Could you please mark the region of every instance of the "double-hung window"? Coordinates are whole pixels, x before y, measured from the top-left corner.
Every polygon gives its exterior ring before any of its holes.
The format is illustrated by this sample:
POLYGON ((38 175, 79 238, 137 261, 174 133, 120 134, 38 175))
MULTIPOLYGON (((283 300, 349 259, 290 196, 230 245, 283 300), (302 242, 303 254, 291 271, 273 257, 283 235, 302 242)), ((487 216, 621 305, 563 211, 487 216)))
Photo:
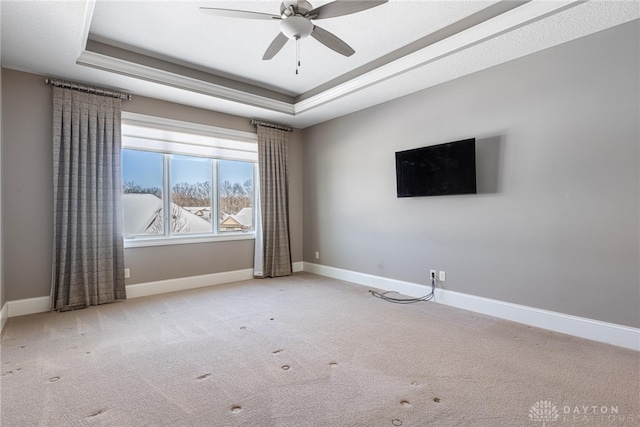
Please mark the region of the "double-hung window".
POLYGON ((122 166, 124 225, 125 242, 127 246, 138 246, 250 238, 254 237, 257 166, 257 142, 255 134, 123 112, 122 135, 122 166))

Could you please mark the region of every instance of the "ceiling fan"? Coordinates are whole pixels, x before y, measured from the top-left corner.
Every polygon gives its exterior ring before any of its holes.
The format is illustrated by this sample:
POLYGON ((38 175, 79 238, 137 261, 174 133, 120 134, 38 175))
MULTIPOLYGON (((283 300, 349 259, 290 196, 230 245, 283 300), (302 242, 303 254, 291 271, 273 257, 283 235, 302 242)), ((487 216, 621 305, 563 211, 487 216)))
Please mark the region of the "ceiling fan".
POLYGON ((322 19, 342 16, 355 13, 381 5, 389 0, 356 0, 336 1, 314 8, 307 0, 284 0, 280 7, 280 15, 273 15, 260 12, 204 7, 200 7, 200 12, 223 17, 265 20, 280 20, 280 32, 270 44, 264 54, 262 60, 270 60, 280 51, 289 39, 299 40, 310 35, 318 41, 336 52, 348 57, 356 52, 345 42, 330 32, 315 25, 312 20, 322 19))

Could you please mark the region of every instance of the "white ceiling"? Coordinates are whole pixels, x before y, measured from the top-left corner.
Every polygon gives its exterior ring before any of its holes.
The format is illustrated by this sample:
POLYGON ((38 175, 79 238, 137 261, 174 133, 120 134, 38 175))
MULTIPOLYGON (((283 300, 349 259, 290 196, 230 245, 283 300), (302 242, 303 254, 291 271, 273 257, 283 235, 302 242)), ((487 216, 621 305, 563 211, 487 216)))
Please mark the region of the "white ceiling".
MULTIPOLYGON (((640 7, 636 1, 594 0, 588 2, 536 0, 529 2, 396 0, 356 14, 314 21, 318 25, 340 37, 357 51, 352 57, 342 57, 310 37, 300 41, 301 66, 299 75, 295 73, 296 47, 292 40, 270 61, 261 60, 264 51, 279 31, 278 22, 224 18, 199 13, 199 6, 239 9, 279 15, 280 1, 49 1, 24 1, 2 0, 2 67, 126 91, 131 93, 248 117, 272 121, 302 128, 383 102, 632 20, 640 18, 640 7)), ((329 2, 313 1, 314 8, 329 2)))
MULTIPOLYGON (((279 1, 246 2, 228 1, 205 1, 196 3, 172 2, 96 2, 90 32, 91 38, 118 46, 140 49, 155 56, 173 58, 183 63, 213 72, 222 72, 293 95, 307 92, 322 83, 335 78, 429 34, 433 30, 453 23, 496 2, 487 0, 460 2, 395 2, 350 15, 315 21, 320 26, 334 33, 354 47, 357 53, 347 58, 332 51, 310 37, 301 40, 300 49, 302 64, 299 75, 295 75, 296 43, 290 40, 282 51, 269 61, 261 61, 265 50, 279 31, 279 21, 268 21, 224 18, 200 13, 198 6, 248 10, 278 15, 280 7, 279 1), (113 22, 119 22, 116 30, 113 22)), ((321 6, 329 1, 314 1, 313 6, 321 6)))

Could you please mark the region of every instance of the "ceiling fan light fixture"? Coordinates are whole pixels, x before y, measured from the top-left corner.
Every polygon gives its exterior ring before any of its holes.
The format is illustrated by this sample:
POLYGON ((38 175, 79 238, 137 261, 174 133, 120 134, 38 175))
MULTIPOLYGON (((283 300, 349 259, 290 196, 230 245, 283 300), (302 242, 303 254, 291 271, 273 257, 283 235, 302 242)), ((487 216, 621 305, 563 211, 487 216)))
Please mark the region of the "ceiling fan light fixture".
MULTIPOLYGON (((199 8, 204 13, 225 17, 265 20, 273 21, 280 20, 280 31, 269 45, 263 56, 262 60, 270 60, 282 49, 289 39, 295 39, 299 50, 299 40, 311 36, 326 47, 344 56, 348 57, 354 54, 355 50, 337 36, 311 22, 313 20, 337 17, 357 13, 385 3, 389 0, 335 0, 315 8, 306 0, 282 0, 279 16, 266 13, 231 9, 204 7, 199 8)), ((299 57, 297 63, 299 67, 299 57)))
POLYGON ((308 37, 312 32, 314 27, 312 23, 308 19, 301 16, 290 16, 280 22, 280 28, 282 33, 287 37, 291 39, 298 39, 308 37))

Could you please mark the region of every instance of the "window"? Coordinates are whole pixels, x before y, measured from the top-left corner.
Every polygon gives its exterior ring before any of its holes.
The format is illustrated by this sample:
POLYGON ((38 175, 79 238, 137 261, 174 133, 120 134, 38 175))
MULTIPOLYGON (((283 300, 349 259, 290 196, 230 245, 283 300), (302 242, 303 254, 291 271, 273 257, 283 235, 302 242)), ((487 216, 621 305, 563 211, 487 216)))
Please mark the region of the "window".
POLYGON ((257 176, 257 144, 255 134, 228 130, 127 113, 123 113, 122 139, 123 143, 122 164, 124 231, 127 246, 139 246, 254 237, 255 180, 257 176))

